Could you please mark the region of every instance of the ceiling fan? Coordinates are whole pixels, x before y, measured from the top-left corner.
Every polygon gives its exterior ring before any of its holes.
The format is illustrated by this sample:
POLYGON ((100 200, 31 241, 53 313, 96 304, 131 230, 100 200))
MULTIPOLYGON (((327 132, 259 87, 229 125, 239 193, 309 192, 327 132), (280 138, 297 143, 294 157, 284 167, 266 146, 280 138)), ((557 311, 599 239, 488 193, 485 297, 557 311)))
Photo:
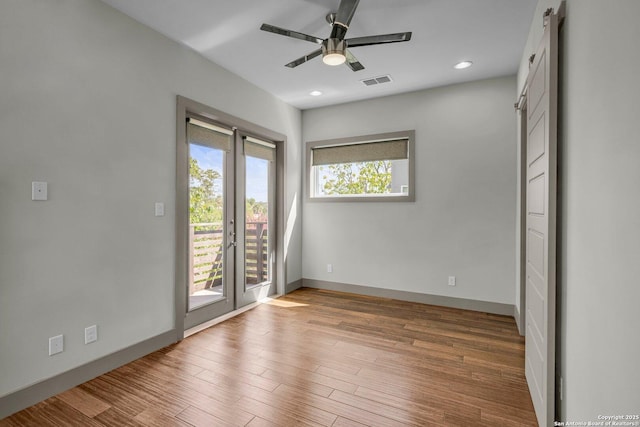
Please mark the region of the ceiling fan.
POLYGON ((326 18, 332 27, 330 37, 323 39, 295 31, 285 29, 268 24, 262 24, 261 30, 314 43, 321 44, 320 48, 285 65, 290 68, 296 67, 322 54, 324 63, 333 66, 345 63, 353 72, 363 70, 364 66, 355 58, 348 48, 409 41, 413 33, 407 32, 360 37, 345 39, 346 34, 360 0, 341 0, 337 13, 329 13, 326 18))

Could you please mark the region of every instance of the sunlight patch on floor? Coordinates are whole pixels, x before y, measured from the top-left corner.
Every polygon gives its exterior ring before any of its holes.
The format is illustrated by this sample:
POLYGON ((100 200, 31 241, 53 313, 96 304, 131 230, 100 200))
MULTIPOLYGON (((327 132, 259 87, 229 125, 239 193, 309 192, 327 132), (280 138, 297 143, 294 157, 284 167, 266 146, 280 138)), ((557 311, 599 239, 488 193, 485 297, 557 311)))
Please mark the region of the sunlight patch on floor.
POLYGON ((260 302, 267 304, 275 306, 287 308, 298 307, 308 306, 308 304, 298 303, 295 302, 278 299, 265 298, 260 302))

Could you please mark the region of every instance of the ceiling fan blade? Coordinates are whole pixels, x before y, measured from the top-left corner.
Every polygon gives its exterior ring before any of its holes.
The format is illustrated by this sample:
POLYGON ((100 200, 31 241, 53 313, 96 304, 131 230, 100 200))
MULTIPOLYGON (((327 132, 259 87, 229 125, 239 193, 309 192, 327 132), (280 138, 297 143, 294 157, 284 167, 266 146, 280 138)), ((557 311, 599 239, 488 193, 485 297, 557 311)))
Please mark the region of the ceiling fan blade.
POLYGON ((293 68, 298 66, 322 54, 322 49, 318 49, 285 65, 286 67, 293 68))
POLYGON ((411 38, 412 32, 405 32, 403 33, 398 33, 390 34, 359 37, 346 40, 348 47, 354 47, 374 45, 390 43, 402 42, 409 41, 411 38))
POLYGON ((347 30, 354 15, 359 2, 359 0, 341 0, 338 10, 335 17, 330 38, 336 38, 340 40, 344 40, 347 30))
POLYGON ((281 35, 315 43, 320 45, 324 40, 317 37, 294 31, 278 27, 268 24, 264 23, 260 28, 261 30, 281 35))
POLYGON ((345 50, 346 61, 345 64, 354 72, 362 70, 365 68, 353 55, 349 50, 345 50))

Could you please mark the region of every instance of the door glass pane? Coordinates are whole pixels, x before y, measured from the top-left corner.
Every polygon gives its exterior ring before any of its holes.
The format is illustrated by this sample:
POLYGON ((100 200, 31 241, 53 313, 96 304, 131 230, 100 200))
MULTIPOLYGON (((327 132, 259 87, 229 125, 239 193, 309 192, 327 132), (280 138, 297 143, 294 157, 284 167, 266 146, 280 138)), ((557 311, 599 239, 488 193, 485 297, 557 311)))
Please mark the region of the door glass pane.
POLYGON ((225 186, 224 177, 224 171, 225 151, 218 149, 189 143, 189 198, 190 202, 189 229, 189 273, 188 310, 190 311, 224 298, 225 289, 223 285, 224 275, 223 265, 225 228, 224 215, 224 190, 225 186))
POLYGON ((246 155, 246 178, 245 199, 246 203, 245 232, 245 283, 247 288, 269 281, 270 274, 268 257, 269 251, 269 233, 270 225, 269 220, 270 204, 269 179, 270 175, 269 170, 271 161, 246 155))

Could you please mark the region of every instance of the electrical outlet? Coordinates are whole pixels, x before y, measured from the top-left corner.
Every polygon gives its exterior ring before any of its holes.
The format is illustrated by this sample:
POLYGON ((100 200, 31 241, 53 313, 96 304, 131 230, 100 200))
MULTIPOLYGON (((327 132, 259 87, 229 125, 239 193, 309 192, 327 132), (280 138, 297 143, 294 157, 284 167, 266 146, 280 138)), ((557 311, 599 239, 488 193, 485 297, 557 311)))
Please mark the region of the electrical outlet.
POLYGON ((48 200, 48 189, 47 191, 48 186, 47 182, 32 182, 32 200, 37 201, 44 201, 48 200))
POLYGON ((333 269, 332 264, 327 264, 327 271, 328 273, 332 273, 333 271, 333 269))
POLYGON ((50 337, 49 340, 49 356, 51 356, 64 351, 64 340, 63 335, 57 335, 59 336, 50 337))
POLYGON ((86 328, 85 329, 85 344, 88 344, 97 341, 98 338, 97 333, 97 325, 93 325, 86 328))
POLYGON ((454 276, 449 276, 448 279, 448 286, 456 286, 456 277, 454 276))

